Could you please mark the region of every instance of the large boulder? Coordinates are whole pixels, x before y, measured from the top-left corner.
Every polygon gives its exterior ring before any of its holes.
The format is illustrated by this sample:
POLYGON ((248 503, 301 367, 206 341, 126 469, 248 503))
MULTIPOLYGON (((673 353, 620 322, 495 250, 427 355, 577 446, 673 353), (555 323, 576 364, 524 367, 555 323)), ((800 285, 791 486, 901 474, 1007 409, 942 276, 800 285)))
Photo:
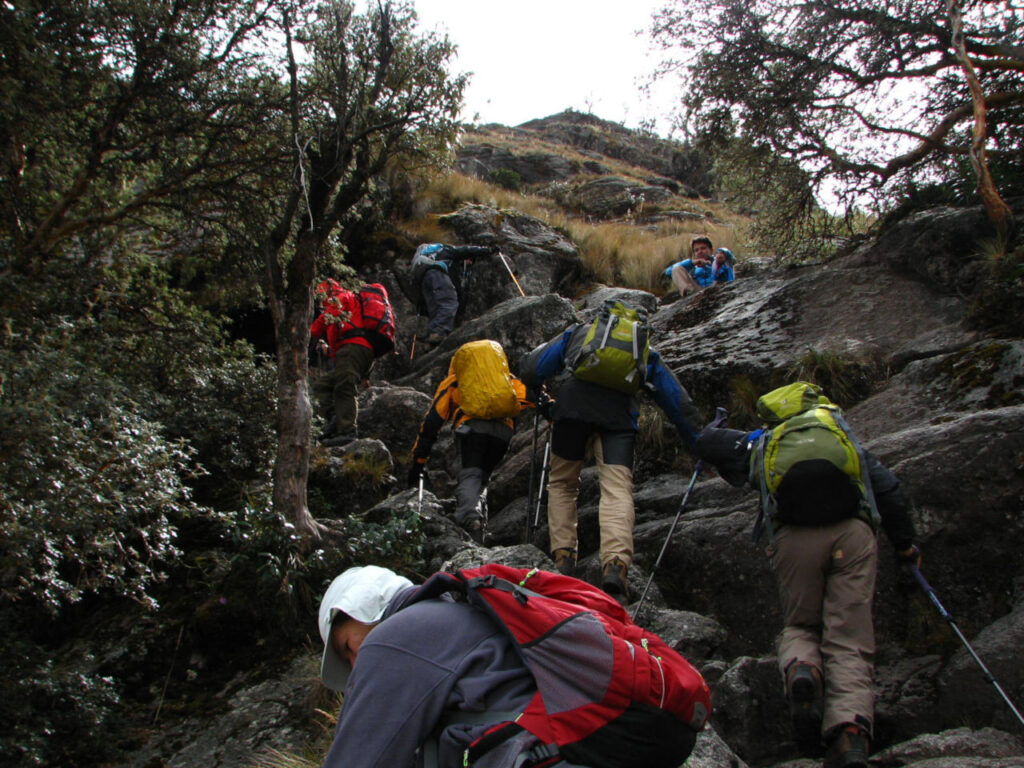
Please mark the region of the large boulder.
POLYGON ((669 199, 671 193, 662 186, 646 185, 614 176, 602 176, 578 182, 552 184, 542 189, 542 193, 553 198, 563 207, 601 219, 617 218, 631 213, 641 215, 646 204, 663 202, 669 199))
POLYGON ((465 144, 459 148, 456 160, 456 169, 463 175, 485 179, 490 178, 494 171, 507 170, 515 172, 525 184, 534 184, 567 179, 580 172, 580 163, 559 154, 544 152, 530 152, 520 153, 486 142, 465 144))
POLYGON ((359 428, 362 435, 378 439, 388 446, 392 453, 399 456, 405 456, 412 450, 422 421, 431 404, 431 396, 414 388, 383 385, 373 387, 363 393, 359 400, 359 428))
POLYGON ((473 340, 492 339, 502 344, 514 372, 518 360, 538 345, 552 338, 578 319, 570 303, 565 299, 552 294, 541 296, 528 296, 524 298, 514 298, 499 304, 477 318, 457 327, 438 347, 416 358, 416 370, 394 382, 398 386, 411 386, 423 392, 432 394, 436 386, 447 374, 451 357, 461 345, 473 340))

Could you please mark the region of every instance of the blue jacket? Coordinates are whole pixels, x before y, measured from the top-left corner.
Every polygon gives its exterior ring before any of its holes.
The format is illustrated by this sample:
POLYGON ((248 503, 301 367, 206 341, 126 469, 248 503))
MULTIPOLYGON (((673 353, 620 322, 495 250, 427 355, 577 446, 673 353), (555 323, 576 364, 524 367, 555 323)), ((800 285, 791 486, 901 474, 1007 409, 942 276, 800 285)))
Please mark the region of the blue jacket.
POLYGON ((670 265, 663 274, 669 278, 672 271, 676 266, 680 266, 690 272, 700 287, 707 287, 716 282, 728 282, 735 279, 734 271, 731 265, 726 262, 717 271, 713 262, 707 266, 696 267, 690 258, 670 265))
MULTIPOLYGON (((562 381, 553 410, 553 420, 572 419, 595 425, 606 430, 638 430, 639 397, 580 380, 569 374, 562 381)), ((659 353, 652 348, 648 359, 647 374, 647 388, 657 404, 675 427, 688 447, 693 447, 702 426, 702 420, 689 395, 669 368, 662 363, 659 353)), ((531 352, 520 364, 520 377, 527 386, 536 387, 566 371, 568 361, 574 360, 590 324, 579 324, 570 327, 558 336, 531 352)))

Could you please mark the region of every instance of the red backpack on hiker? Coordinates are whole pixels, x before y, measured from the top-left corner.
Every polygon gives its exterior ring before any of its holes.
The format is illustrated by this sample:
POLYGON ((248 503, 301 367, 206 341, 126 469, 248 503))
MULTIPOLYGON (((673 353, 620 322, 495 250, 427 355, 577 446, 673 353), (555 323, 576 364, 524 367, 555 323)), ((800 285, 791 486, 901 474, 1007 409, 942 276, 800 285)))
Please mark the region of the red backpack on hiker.
POLYGON ((556 573, 491 564, 452 573, 436 572, 418 591, 415 600, 435 598, 449 592, 484 610, 512 637, 539 689, 521 714, 496 723, 466 749, 465 764, 470 766, 487 752, 526 731, 541 742, 531 765, 550 765, 562 760, 595 768, 676 768, 687 758, 711 711, 710 689, 697 670, 659 637, 633 623, 626 611, 606 593, 582 581, 556 573))
POLYGON ((362 329, 371 345, 376 356, 380 356, 393 352, 395 345, 396 326, 394 314, 386 288, 379 283, 362 285, 357 295, 362 306, 362 329))

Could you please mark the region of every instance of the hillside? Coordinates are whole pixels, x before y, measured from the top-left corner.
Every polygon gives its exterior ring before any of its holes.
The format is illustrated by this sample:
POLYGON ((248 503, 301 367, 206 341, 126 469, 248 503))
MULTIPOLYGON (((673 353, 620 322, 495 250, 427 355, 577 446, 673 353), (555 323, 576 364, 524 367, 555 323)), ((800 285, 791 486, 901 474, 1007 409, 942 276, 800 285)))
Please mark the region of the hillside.
MULTIPOLYGON (((591 317, 606 298, 621 298, 648 311, 656 347, 708 419, 717 407, 728 407, 735 429, 756 427, 751 405, 758 394, 794 377, 815 379, 841 404, 861 438, 902 480, 920 534, 928 578, 1004 688, 1019 702, 1024 685, 1019 649, 1024 641, 1024 520, 1024 338, 982 328, 967 289, 982 267, 987 225, 979 209, 941 209, 914 213, 822 264, 778 265, 747 243, 745 229, 753 213, 714 199, 712 171, 680 147, 570 112, 511 128, 489 125, 465 132, 454 175, 415 192, 401 213, 364 239, 358 274, 389 287, 399 324, 398 353, 378 363, 361 399, 360 439, 344 448, 317 447, 310 476, 310 505, 327 530, 316 550, 323 561, 378 562, 421 579, 433 571, 490 562, 550 568, 545 524, 524 544, 533 416, 520 417, 511 451, 490 481, 488 546, 478 546, 452 521, 455 445, 449 430, 434 448, 422 510, 404 480, 416 431, 455 349, 473 338, 497 339, 512 363, 568 325, 591 317), (458 325, 437 349, 409 357, 419 318, 409 298, 411 245, 434 240, 501 247, 525 297, 496 255, 478 260, 466 271, 458 325), (737 252, 737 281, 673 302, 659 274, 697 234, 737 252)), ((163 614, 101 612, 77 617, 78 634, 59 643, 54 656, 116 680, 124 723, 109 765, 228 768, 317 765, 329 740, 339 703, 315 679, 321 645, 315 622, 316 599, 333 573, 295 567, 276 592, 256 591, 259 574, 236 570, 226 535, 198 527, 186 536, 188 571, 170 585, 163 614)), ((773 647, 782 620, 766 552, 750 542, 756 497, 704 472, 659 567, 641 620, 694 662, 711 685, 716 709, 687 766, 811 768, 792 743, 773 647)), ((899 572, 883 539, 876 607, 876 766, 1024 766, 1024 732, 922 592, 899 572)), ((668 533, 694 463, 652 404, 642 414, 635 482, 637 554, 628 580, 639 595, 668 533)), ((596 473, 587 468, 580 493, 580 578, 599 580, 596 473)), ((267 535, 268 558, 290 550, 267 535)))

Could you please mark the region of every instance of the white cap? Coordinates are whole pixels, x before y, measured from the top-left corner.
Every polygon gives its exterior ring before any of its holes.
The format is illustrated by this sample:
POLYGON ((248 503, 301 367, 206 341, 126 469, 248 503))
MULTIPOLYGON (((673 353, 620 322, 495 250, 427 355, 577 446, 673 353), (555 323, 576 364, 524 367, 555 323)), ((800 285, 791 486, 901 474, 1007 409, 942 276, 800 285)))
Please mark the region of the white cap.
POLYGON ((400 591, 413 585, 411 581, 385 568, 372 566, 352 567, 334 579, 328 588, 320 605, 318 622, 320 634, 325 646, 321 666, 321 679, 330 689, 344 690, 352 667, 334 652, 329 641, 329 636, 332 623, 339 612, 368 625, 380 621, 391 599, 400 591))

